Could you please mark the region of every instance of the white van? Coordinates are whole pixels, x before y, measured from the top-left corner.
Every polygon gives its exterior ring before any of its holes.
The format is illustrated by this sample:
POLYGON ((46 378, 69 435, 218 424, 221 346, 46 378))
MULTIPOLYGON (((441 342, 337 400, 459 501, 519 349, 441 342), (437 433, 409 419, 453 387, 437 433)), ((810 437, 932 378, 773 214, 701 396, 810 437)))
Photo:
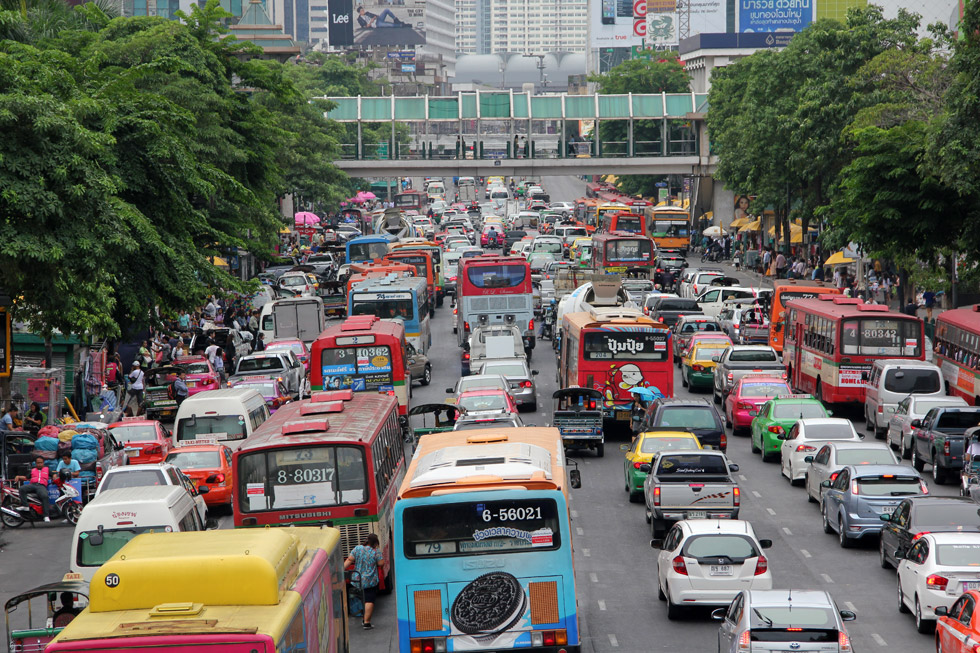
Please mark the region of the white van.
POLYGON ((322 299, 318 297, 294 297, 281 299, 265 304, 261 309, 259 321, 259 332, 262 333, 266 344, 274 340, 291 339, 298 339, 310 345, 322 331, 325 325, 322 299))
POLYGON ((256 428, 269 418, 269 411, 264 399, 258 391, 244 387, 204 391, 184 400, 177 412, 173 432, 173 440, 175 445, 199 439, 213 439, 236 450, 243 440, 250 436, 256 428))
POLYGON ((138 534, 146 532, 169 532, 198 531, 206 529, 197 510, 193 499, 184 487, 171 485, 120 488, 103 492, 86 505, 79 518, 72 540, 69 567, 70 572, 81 574, 85 582, 90 582, 96 570, 138 534))
POLYGON ((930 362, 902 359, 880 359, 874 361, 867 385, 865 407, 866 428, 874 431, 877 438, 884 437, 891 417, 894 413, 900 401, 911 394, 921 397, 946 397, 941 369, 930 362))

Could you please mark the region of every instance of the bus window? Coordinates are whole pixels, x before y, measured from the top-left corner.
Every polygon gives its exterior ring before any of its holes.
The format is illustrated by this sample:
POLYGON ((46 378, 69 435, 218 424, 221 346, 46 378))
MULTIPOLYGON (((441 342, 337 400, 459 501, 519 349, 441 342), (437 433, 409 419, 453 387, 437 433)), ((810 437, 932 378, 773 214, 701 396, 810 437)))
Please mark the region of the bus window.
POLYGON ((470 283, 479 288, 506 288, 519 286, 524 283, 527 273, 527 267, 512 265, 500 265, 496 266, 473 266, 467 268, 467 276, 470 283))
POLYGON ((652 254, 652 249, 650 241, 646 240, 622 239, 617 239, 606 242, 605 255, 607 261, 649 261, 652 254))
POLYGON ((239 457, 239 495, 250 497, 248 503, 241 506, 243 512, 352 504, 360 504, 367 501, 367 478, 363 449, 359 447, 320 444, 308 447, 300 447, 253 453, 239 457), (256 486, 263 488, 263 494, 255 493, 256 486))

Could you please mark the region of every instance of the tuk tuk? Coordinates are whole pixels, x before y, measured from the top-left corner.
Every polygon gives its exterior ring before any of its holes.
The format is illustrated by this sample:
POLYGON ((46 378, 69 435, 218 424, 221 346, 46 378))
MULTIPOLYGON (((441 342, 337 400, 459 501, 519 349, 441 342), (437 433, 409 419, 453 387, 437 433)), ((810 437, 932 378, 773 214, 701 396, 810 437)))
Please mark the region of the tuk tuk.
POLYGON ((413 449, 417 446, 421 437, 427 434, 452 431, 457 419, 466 414, 466 410, 460 406, 447 403, 439 404, 423 404, 410 408, 408 417, 421 416, 422 427, 412 429, 413 439, 413 449), (425 426, 425 415, 433 415, 433 426, 425 426))
POLYGON ((169 385, 176 380, 178 374, 183 368, 176 366, 162 366, 146 370, 146 389, 144 402, 146 419, 155 420, 175 419, 178 406, 176 399, 169 396, 169 385))
POLYGON ((61 581, 43 585, 13 597, 5 603, 5 622, 9 653, 40 653, 88 603, 89 583, 82 580, 81 574, 69 573, 61 581))
POLYGON ((555 391, 552 396, 555 402, 555 410, 553 416, 553 427, 558 428, 565 449, 593 449, 598 457, 604 457, 603 413, 600 406, 603 396, 601 392, 592 388, 571 387, 555 391))
POLYGON ((323 302, 324 316, 329 317, 343 317, 346 313, 347 300, 345 292, 346 288, 346 280, 333 280, 331 281, 320 281, 318 290, 319 296, 323 302))

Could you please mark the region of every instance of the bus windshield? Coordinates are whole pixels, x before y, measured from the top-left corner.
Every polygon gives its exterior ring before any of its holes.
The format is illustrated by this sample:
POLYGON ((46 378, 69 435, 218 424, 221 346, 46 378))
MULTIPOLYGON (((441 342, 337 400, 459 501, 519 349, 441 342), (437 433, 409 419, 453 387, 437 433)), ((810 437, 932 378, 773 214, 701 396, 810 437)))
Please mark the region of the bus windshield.
POLYGON ((402 299, 366 300, 355 295, 351 315, 374 315, 383 319, 392 319, 399 318, 412 321, 414 315, 412 298, 402 299))
POLYGON ((554 499, 533 499, 446 503, 406 508, 403 517, 404 541, 404 556, 412 558, 520 552, 529 550, 546 551, 558 549, 561 543, 557 505, 554 499))
POLYGON ((350 388, 355 391, 377 390, 392 386, 393 382, 393 370, 391 352, 389 346, 373 346, 375 347, 327 348, 322 351, 321 360, 324 390, 329 390, 350 388))
POLYGON ((480 265, 478 266, 470 266, 467 270, 467 278, 476 288, 512 288, 520 286, 524 283, 528 269, 523 265, 480 265))
POLYGON ((668 353, 667 342, 668 333, 645 332, 620 332, 594 331, 585 333, 584 338, 584 359, 599 361, 622 360, 666 361, 668 353))
POLYGON ((652 253, 651 241, 636 239, 618 239, 607 242, 605 248, 605 256, 607 261, 650 261, 652 253))
POLYGON ((652 235, 659 237, 667 237, 686 238, 690 235, 687 221, 669 220, 664 220, 656 219, 653 226, 654 232, 652 235))
POLYGON ((313 445, 254 452, 240 456, 238 473, 239 495, 248 499, 240 502, 242 512, 249 512, 366 503, 368 496, 367 476, 363 450, 359 447, 340 445, 313 445))
POLYGON ((349 257, 350 261, 358 261, 379 259, 385 256, 388 252, 388 244, 385 242, 369 242, 367 243, 353 243, 349 244, 349 257))
POLYGON ((842 326, 842 354, 847 355, 901 356, 918 357, 921 353, 922 342, 919 322, 892 318, 862 318, 844 320, 842 326))

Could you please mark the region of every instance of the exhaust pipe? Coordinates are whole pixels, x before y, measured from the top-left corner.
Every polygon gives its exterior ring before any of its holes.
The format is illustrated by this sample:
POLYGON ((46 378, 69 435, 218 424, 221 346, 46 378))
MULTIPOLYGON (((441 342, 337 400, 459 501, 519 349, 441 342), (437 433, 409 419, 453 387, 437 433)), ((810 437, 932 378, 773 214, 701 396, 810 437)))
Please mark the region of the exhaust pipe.
POLYGON ((24 521, 24 516, 18 512, 12 509, 5 505, 0 508, 0 512, 1 512, 10 516, 16 517, 24 521))

